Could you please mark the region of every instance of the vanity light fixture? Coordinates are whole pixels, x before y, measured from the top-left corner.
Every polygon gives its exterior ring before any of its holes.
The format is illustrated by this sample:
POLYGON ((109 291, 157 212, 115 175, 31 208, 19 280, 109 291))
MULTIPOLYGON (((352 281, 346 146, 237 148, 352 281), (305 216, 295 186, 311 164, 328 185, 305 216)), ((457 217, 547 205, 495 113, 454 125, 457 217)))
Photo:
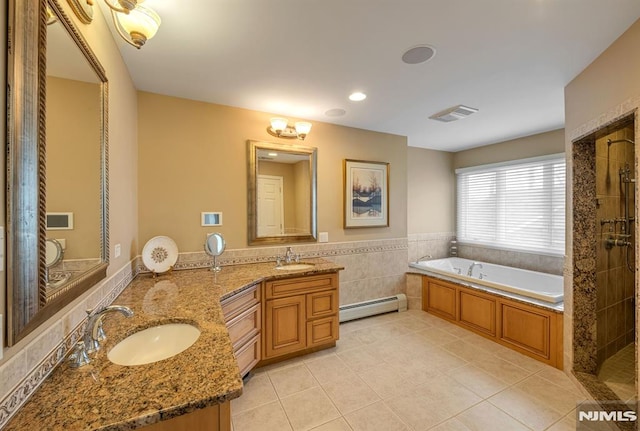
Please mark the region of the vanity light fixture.
POLYGON ((304 140, 308 134, 312 126, 312 124, 308 122, 296 122, 294 126, 288 125, 288 119, 277 117, 270 120, 271 125, 267 128, 267 132, 271 135, 281 138, 292 139, 296 138, 302 140, 304 140))
POLYGON ((114 5, 108 0, 104 0, 106 4, 110 7, 114 25, 120 36, 129 44, 139 49, 145 44, 147 40, 154 37, 161 23, 161 20, 158 14, 150 8, 139 5, 145 0, 117 0, 120 7, 114 5))

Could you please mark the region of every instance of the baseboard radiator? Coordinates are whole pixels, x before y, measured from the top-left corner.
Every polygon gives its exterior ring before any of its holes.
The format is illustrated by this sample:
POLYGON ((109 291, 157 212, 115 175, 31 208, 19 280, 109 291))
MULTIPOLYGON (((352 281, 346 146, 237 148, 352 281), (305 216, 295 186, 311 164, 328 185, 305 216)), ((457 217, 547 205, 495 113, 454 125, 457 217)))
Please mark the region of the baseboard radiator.
POLYGON ((405 294, 397 294, 397 295, 366 301, 340 306, 339 319, 341 323, 365 317, 396 311, 407 311, 407 299, 405 294))

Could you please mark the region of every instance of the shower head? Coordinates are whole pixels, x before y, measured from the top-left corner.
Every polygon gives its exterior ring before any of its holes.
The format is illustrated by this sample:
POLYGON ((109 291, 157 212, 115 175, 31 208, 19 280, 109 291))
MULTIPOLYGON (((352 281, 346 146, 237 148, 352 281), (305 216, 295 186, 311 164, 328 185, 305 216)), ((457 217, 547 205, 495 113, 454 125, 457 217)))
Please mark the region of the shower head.
POLYGON ((628 139, 624 138, 626 139, 622 139, 614 140, 608 139, 607 143, 608 145, 609 146, 615 143, 625 142, 635 145, 635 142, 632 140, 628 139))

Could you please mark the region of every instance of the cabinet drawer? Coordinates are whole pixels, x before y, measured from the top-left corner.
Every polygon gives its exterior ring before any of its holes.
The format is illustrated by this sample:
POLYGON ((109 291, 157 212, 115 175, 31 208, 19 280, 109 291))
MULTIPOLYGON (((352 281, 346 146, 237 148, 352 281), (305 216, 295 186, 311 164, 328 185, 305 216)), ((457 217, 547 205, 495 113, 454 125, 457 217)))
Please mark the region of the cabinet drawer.
POLYGON ((248 339, 253 337, 260 332, 261 312, 260 304, 256 304, 227 323, 227 326, 230 338, 234 348, 242 344, 248 339))
POLYGON ((235 295, 230 298, 226 299, 221 302, 223 314, 227 322, 243 312, 247 309, 260 301, 260 289, 257 288, 258 284, 248 289, 235 295))
POLYGON ((332 342, 338 340, 339 328, 339 320, 337 316, 334 316, 325 318, 318 319, 307 322, 307 347, 311 347, 332 342))
POLYGON ((240 370, 240 375, 243 376, 251 370, 260 360, 260 353, 261 349, 260 342, 260 335, 258 334, 252 339, 236 351, 235 352, 236 359, 240 370))
POLYGON ((495 299, 487 297, 470 292, 460 290, 459 302, 459 312, 460 316, 459 320, 462 325, 468 326, 475 330, 496 336, 496 303, 495 299))
POLYGON ((338 285, 338 278, 337 273, 332 273, 328 274, 322 274, 313 276, 299 277, 275 280, 266 282, 265 285, 266 290, 265 294, 267 299, 294 295, 302 293, 308 293, 323 290, 336 289, 338 285))
POLYGON ((328 290, 330 291, 325 291, 313 293, 306 295, 306 305, 307 319, 313 319, 322 317, 326 317, 334 315, 338 312, 338 294, 337 290, 328 290))

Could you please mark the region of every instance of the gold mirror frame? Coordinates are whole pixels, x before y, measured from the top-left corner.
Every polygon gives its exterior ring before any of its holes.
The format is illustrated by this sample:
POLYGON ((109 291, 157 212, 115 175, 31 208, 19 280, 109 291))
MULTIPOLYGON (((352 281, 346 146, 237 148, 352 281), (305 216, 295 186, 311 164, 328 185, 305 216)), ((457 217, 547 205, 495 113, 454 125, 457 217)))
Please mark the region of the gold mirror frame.
POLYGON ((288 145, 248 140, 248 159, 249 163, 248 170, 248 237, 249 245, 260 245, 311 242, 317 242, 317 148, 298 145, 288 145), (258 174, 258 150, 271 150, 280 153, 298 154, 307 156, 309 161, 310 182, 309 199, 310 204, 309 225, 309 234, 303 234, 299 235, 287 234, 276 236, 258 236, 257 182, 258 174))
POLYGON ((7 252, 7 344, 13 345, 81 294, 106 276, 108 261, 108 140, 107 132, 108 86, 105 71, 82 36, 56 0, 10 0, 8 5, 7 124, 8 145, 7 162, 7 230, 6 234, 7 252), (52 299, 47 299, 45 278, 46 214, 46 41, 47 6, 67 31, 101 82, 101 170, 100 175, 101 225, 100 263, 71 281, 52 299))

